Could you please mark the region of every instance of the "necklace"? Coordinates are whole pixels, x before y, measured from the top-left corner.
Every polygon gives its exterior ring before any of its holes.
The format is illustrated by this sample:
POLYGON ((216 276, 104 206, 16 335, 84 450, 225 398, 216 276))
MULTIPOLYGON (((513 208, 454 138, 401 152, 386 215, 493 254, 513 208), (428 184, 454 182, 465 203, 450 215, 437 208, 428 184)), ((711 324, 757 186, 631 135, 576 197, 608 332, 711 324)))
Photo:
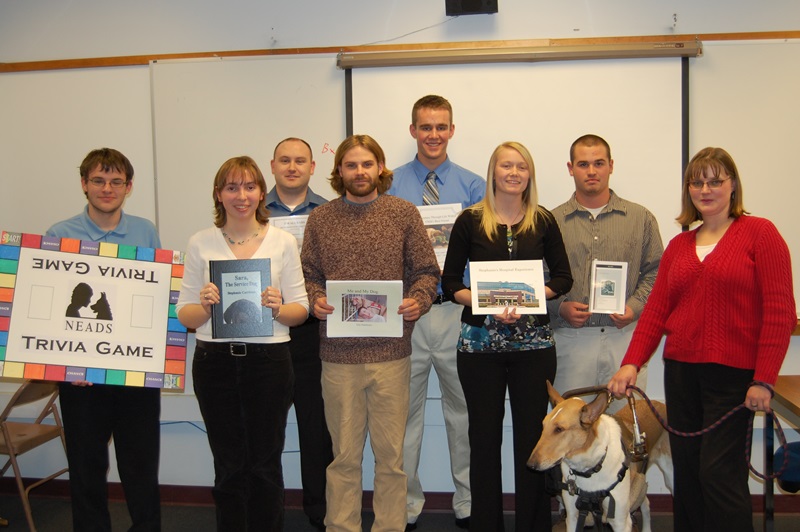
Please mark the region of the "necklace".
POLYGON ((510 219, 510 223, 505 223, 503 217, 504 216, 501 216, 499 212, 497 212, 497 216, 500 222, 508 227, 511 227, 518 216, 519 217, 522 213, 523 209, 522 205, 517 213, 510 219))
POLYGON ((230 244, 237 245, 243 245, 259 235, 261 231, 261 226, 259 226, 257 230, 249 237, 240 241, 236 241, 229 236, 224 230, 221 230, 222 234, 227 240, 230 244))
POLYGON ((498 212, 497 216, 501 223, 506 226, 506 231, 507 247, 509 255, 509 259, 513 259, 516 253, 515 244, 516 246, 516 239, 513 230, 512 225, 514 221, 522 212, 522 206, 515 216, 511 219, 511 223, 505 224, 502 218, 498 212))

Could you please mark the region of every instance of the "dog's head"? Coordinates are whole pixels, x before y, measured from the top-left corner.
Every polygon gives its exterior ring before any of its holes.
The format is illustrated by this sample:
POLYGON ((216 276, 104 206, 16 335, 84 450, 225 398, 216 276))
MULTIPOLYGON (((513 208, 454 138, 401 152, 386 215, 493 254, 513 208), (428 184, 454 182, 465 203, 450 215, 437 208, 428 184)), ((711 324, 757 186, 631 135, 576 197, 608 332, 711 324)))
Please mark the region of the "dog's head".
POLYGON ((547 386, 549 397, 554 405, 552 411, 543 419, 543 430, 541 438, 533 450, 527 463, 528 467, 542 471, 557 465, 564 459, 588 449, 597 434, 595 424, 607 407, 607 397, 602 393, 590 404, 576 397, 565 399, 558 393, 548 381, 547 386))
POLYGON ((110 314, 110 306, 105 292, 101 292, 101 297, 93 304, 89 307, 97 314, 105 316, 110 314))

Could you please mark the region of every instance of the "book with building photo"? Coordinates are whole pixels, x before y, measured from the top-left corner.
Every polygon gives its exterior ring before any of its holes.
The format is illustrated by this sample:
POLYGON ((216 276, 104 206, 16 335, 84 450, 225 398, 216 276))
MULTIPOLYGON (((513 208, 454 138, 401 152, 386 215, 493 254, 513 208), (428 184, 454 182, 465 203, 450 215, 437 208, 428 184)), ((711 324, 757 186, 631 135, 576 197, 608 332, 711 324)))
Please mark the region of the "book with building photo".
POLYGON ((543 264, 542 260, 520 260, 518 261, 474 261, 469 264, 472 311, 474 315, 501 314, 508 308, 515 308, 518 314, 546 314, 543 264))

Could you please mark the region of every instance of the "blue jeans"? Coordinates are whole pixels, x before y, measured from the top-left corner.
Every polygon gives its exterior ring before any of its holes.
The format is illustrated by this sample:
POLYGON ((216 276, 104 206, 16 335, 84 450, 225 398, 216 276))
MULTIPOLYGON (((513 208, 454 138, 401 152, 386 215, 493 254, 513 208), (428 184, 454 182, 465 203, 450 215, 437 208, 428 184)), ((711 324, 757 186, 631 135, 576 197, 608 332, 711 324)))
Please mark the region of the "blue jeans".
POLYGON ((215 479, 212 491, 216 507, 217 529, 221 531, 282 531, 284 519, 284 487, 281 461, 288 411, 290 407, 294 380, 288 344, 247 344, 248 350, 246 356, 233 356, 225 350, 226 343, 198 341, 193 363, 194 389, 206 427, 208 439, 214 460, 215 479))

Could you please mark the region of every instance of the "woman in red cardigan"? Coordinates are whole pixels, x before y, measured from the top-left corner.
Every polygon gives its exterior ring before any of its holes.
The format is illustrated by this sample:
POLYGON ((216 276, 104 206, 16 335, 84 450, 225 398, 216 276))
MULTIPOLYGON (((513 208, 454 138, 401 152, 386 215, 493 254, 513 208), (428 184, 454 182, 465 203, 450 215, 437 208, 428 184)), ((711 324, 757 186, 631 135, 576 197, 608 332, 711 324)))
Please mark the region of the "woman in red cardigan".
MULTIPOLYGON (((781 367, 796 320, 790 257, 787 245, 771 221, 748 215, 743 206, 742 182, 732 157, 722 148, 704 148, 693 157, 685 172, 681 212, 677 222, 687 226, 699 220, 702 224, 673 238, 663 256, 656 281, 620 369, 608 384, 609 390, 618 397, 626 394, 627 386, 635 384, 638 369, 649 360, 664 334, 664 383, 670 425, 681 432, 700 431, 743 401, 750 411, 770 411, 771 388, 781 367)), ((709 434, 692 438, 670 435, 674 468, 674 529, 682 531, 752 531, 752 512, 748 481, 748 469, 744 455, 747 427, 751 412, 742 410, 709 434)))

